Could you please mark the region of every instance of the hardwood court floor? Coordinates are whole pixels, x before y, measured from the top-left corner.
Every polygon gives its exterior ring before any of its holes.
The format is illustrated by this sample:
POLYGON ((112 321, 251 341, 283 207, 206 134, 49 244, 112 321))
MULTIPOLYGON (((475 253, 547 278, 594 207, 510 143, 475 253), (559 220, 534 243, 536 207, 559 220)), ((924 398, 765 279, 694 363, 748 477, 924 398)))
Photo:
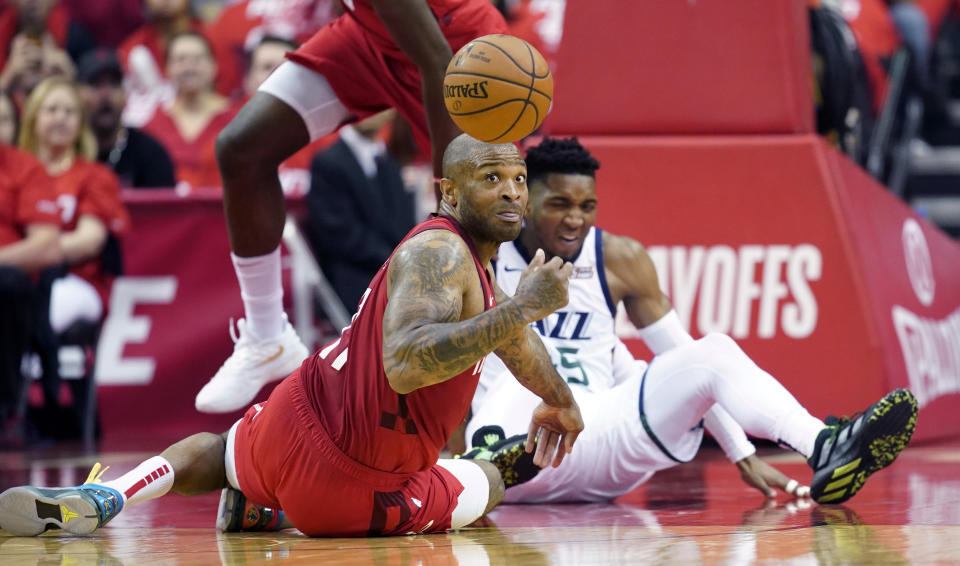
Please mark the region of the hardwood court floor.
MULTIPOLYGON (((817 506, 781 498, 774 504, 766 504, 760 496, 742 483, 735 469, 715 450, 705 450, 696 462, 657 474, 650 482, 612 503, 527 506, 501 506, 481 525, 448 534, 370 539, 310 539, 292 531, 269 534, 218 534, 213 527, 218 494, 194 498, 170 496, 125 509, 111 524, 89 537, 62 536, 53 531, 36 538, 11 537, 0 530, 0 565, 135 565, 372 564, 388 566, 461 565, 709 564, 724 565, 755 564, 828 565, 851 564, 960 564, 960 442, 909 448, 890 468, 872 477, 863 490, 845 506, 817 506)), ((69 485, 81 482, 94 458, 0 453, 0 490, 17 484, 69 485)), ((805 482, 810 474, 798 456, 770 449, 764 458, 805 482)), ((112 466, 109 477, 129 469, 149 453, 113 452, 99 455, 101 461, 112 466)))

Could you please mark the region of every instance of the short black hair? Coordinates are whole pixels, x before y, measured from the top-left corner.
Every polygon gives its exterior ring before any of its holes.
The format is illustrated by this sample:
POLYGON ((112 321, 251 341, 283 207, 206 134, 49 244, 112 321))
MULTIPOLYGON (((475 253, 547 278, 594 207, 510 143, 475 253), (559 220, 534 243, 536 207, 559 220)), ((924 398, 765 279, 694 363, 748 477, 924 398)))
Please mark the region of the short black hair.
POLYGON ((294 40, 284 36, 267 34, 263 36, 260 40, 250 51, 252 52, 262 45, 273 43, 282 45, 286 47, 291 51, 296 50, 300 45, 294 40))
POLYGON ((568 138, 546 138, 542 139, 541 144, 528 148, 525 160, 527 168, 527 182, 529 186, 536 180, 545 177, 551 173, 587 175, 595 179, 595 172, 600 166, 599 161, 591 155, 589 151, 580 144, 576 137, 568 138))
POLYGON ((300 46, 296 41, 282 36, 269 34, 263 36, 255 45, 244 52, 245 71, 249 72, 253 62, 253 55, 261 46, 269 44, 276 44, 281 45, 289 51, 294 51, 300 46))

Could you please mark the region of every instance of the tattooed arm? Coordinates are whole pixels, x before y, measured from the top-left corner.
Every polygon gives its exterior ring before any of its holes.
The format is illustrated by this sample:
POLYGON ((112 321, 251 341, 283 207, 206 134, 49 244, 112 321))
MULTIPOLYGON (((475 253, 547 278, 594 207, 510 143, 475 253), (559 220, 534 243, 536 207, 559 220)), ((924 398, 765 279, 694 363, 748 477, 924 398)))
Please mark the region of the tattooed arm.
POLYGON ((427 386, 445 381, 474 365, 501 343, 505 337, 525 327, 528 322, 520 306, 513 299, 484 311, 482 291, 473 260, 465 244, 457 235, 445 230, 431 230, 413 238, 400 247, 391 260, 388 273, 389 300, 383 318, 383 359, 385 372, 392 388, 402 394, 427 386), (464 304, 465 299, 473 299, 473 304, 464 304), (460 319, 476 311, 476 316, 460 319))
MULTIPOLYGON (((540 337, 528 325, 510 334, 495 352, 521 384, 542 399, 532 416, 525 447, 527 453, 535 450, 533 462, 540 467, 558 466, 566 454, 570 452, 577 437, 584 426, 578 407, 567 384, 558 374, 540 337)), ((511 300, 494 282, 494 288, 498 304, 511 300)))
MULTIPOLYGON (((559 376, 542 341, 537 333, 528 324, 512 334, 494 351, 521 384, 549 404, 556 407, 570 406, 573 400, 570 390, 563 378, 559 376)), ((495 284, 496 299, 498 304, 505 303, 511 299, 495 284)))

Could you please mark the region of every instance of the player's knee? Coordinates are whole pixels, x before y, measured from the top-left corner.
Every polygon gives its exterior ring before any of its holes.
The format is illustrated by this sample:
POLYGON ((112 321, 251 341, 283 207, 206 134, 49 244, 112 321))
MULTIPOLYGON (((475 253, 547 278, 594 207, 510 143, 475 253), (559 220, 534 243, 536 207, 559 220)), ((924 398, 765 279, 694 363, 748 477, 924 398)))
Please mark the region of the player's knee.
POLYGON ((218 134, 215 143, 215 155, 223 179, 257 179, 262 175, 268 174, 275 175, 278 167, 285 157, 284 153, 278 152, 270 137, 277 132, 258 131, 252 120, 234 119, 218 134))
POLYGON ((713 353, 718 353, 741 352, 740 348, 732 338, 725 334, 717 333, 709 333, 700 339, 698 342, 702 343, 707 349, 713 353))
POLYGON ((215 146, 216 159, 223 176, 230 176, 231 172, 249 167, 255 167, 259 160, 253 158, 255 147, 251 133, 245 128, 243 123, 237 120, 233 120, 217 135, 215 146))
POLYGON ((483 513, 486 514, 503 500, 505 492, 505 487, 502 476, 497 468, 490 462, 475 460, 474 462, 480 466, 483 471, 488 481, 489 486, 488 503, 483 513))
POLYGON ((175 479, 172 491, 181 495, 198 495, 223 487, 226 478, 224 462, 225 440, 221 435, 210 433, 197 433, 167 448, 161 455, 170 462, 174 469, 175 479))

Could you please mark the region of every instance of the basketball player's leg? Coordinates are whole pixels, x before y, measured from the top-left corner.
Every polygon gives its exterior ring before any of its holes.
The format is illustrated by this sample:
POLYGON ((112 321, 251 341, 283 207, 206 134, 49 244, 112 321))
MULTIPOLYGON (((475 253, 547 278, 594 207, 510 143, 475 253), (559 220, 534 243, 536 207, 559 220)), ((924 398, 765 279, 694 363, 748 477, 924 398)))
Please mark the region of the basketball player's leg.
POLYGON ((503 501, 505 490, 504 482, 496 466, 490 462, 458 459, 442 459, 437 461, 437 467, 450 474, 462 485, 463 489, 456 497, 456 504, 450 515, 449 528, 458 529, 472 523, 486 514, 503 501))
POLYGON ((277 169, 283 161, 311 141, 330 133, 349 119, 350 113, 323 76, 304 66, 289 61, 284 63, 268 78, 217 138, 217 157, 223 181, 224 203, 234 267, 240 284, 245 316, 239 325, 239 336, 233 354, 197 396, 196 407, 203 412, 228 412, 247 406, 265 383, 285 376, 295 369, 309 353, 285 317, 284 310, 279 247, 285 221, 285 203, 277 169))
POLYGON ((75 534, 88 534, 110 521, 125 507, 162 496, 171 491, 183 495, 199 495, 222 488, 227 482, 224 461, 226 434, 199 433, 179 441, 156 456, 149 458, 130 471, 113 480, 103 481, 102 476, 106 469, 96 464, 84 484, 75 487, 49 488, 26 486, 11 488, 0 494, 0 527, 19 536, 34 536, 49 528, 60 528, 75 534))
POLYGON ((891 392, 853 419, 838 419, 827 424, 811 416, 779 382, 760 368, 726 335, 713 334, 694 342, 671 349, 654 359, 645 378, 645 392, 641 395, 650 429, 666 447, 689 435, 689 427, 715 404, 719 404, 748 434, 787 445, 805 456, 814 473, 811 483, 811 496, 820 503, 841 503, 856 494, 869 476, 890 464, 909 441, 916 426, 917 401, 910 391, 899 389, 891 392))
POLYGON ((643 404, 645 418, 656 438, 668 448, 678 446, 684 442, 690 430, 697 426, 714 403, 719 403, 748 434, 788 445, 805 456, 812 454, 816 437, 825 426, 822 421, 811 416, 789 392, 772 376, 757 366, 730 337, 719 334, 711 334, 699 340, 672 348, 653 359, 644 379, 643 404))
MULTIPOLYGON (((314 459, 308 458, 312 471, 301 465, 303 474, 293 470, 298 479, 278 488, 277 495, 292 525, 308 536, 386 536, 437 533, 466 526, 480 518, 502 500, 504 488, 497 469, 491 463, 460 460, 439 460, 434 467, 400 478, 391 488, 383 484, 374 490, 368 480, 357 479, 337 469, 337 465, 327 460, 325 466, 315 467, 326 459, 326 455, 314 459)), ((267 511, 263 506, 255 505, 257 512, 267 511)))
MULTIPOLYGON (((237 469, 237 430, 241 425, 248 426, 254 425, 253 417, 247 422, 240 418, 225 435, 225 444, 224 461, 226 484, 221 493, 216 522, 217 530, 224 532, 266 532, 283 530, 295 526, 279 506, 267 507, 250 502, 240 486, 237 469)), ((252 457, 265 462, 271 458, 270 454, 257 454, 252 457)), ((274 413, 270 411, 257 424, 262 424, 274 413)), ((252 446, 240 446, 241 450, 252 450, 252 446)), ((269 403, 259 404, 262 411, 269 403)), ((253 410, 257 410, 256 405, 253 410)))
MULTIPOLYGON (((584 429, 577 441, 577 448, 566 456, 560 467, 543 467, 535 477, 524 483, 513 486, 506 490, 505 501, 509 503, 544 503, 609 501, 632 490, 645 481, 656 471, 674 465, 653 444, 647 441, 638 414, 638 400, 642 372, 611 389, 597 393, 573 389, 584 421, 584 429)), ((512 405, 509 398, 494 397, 485 399, 485 403, 512 405)), ((696 436, 695 441, 699 444, 700 437, 696 436)))

